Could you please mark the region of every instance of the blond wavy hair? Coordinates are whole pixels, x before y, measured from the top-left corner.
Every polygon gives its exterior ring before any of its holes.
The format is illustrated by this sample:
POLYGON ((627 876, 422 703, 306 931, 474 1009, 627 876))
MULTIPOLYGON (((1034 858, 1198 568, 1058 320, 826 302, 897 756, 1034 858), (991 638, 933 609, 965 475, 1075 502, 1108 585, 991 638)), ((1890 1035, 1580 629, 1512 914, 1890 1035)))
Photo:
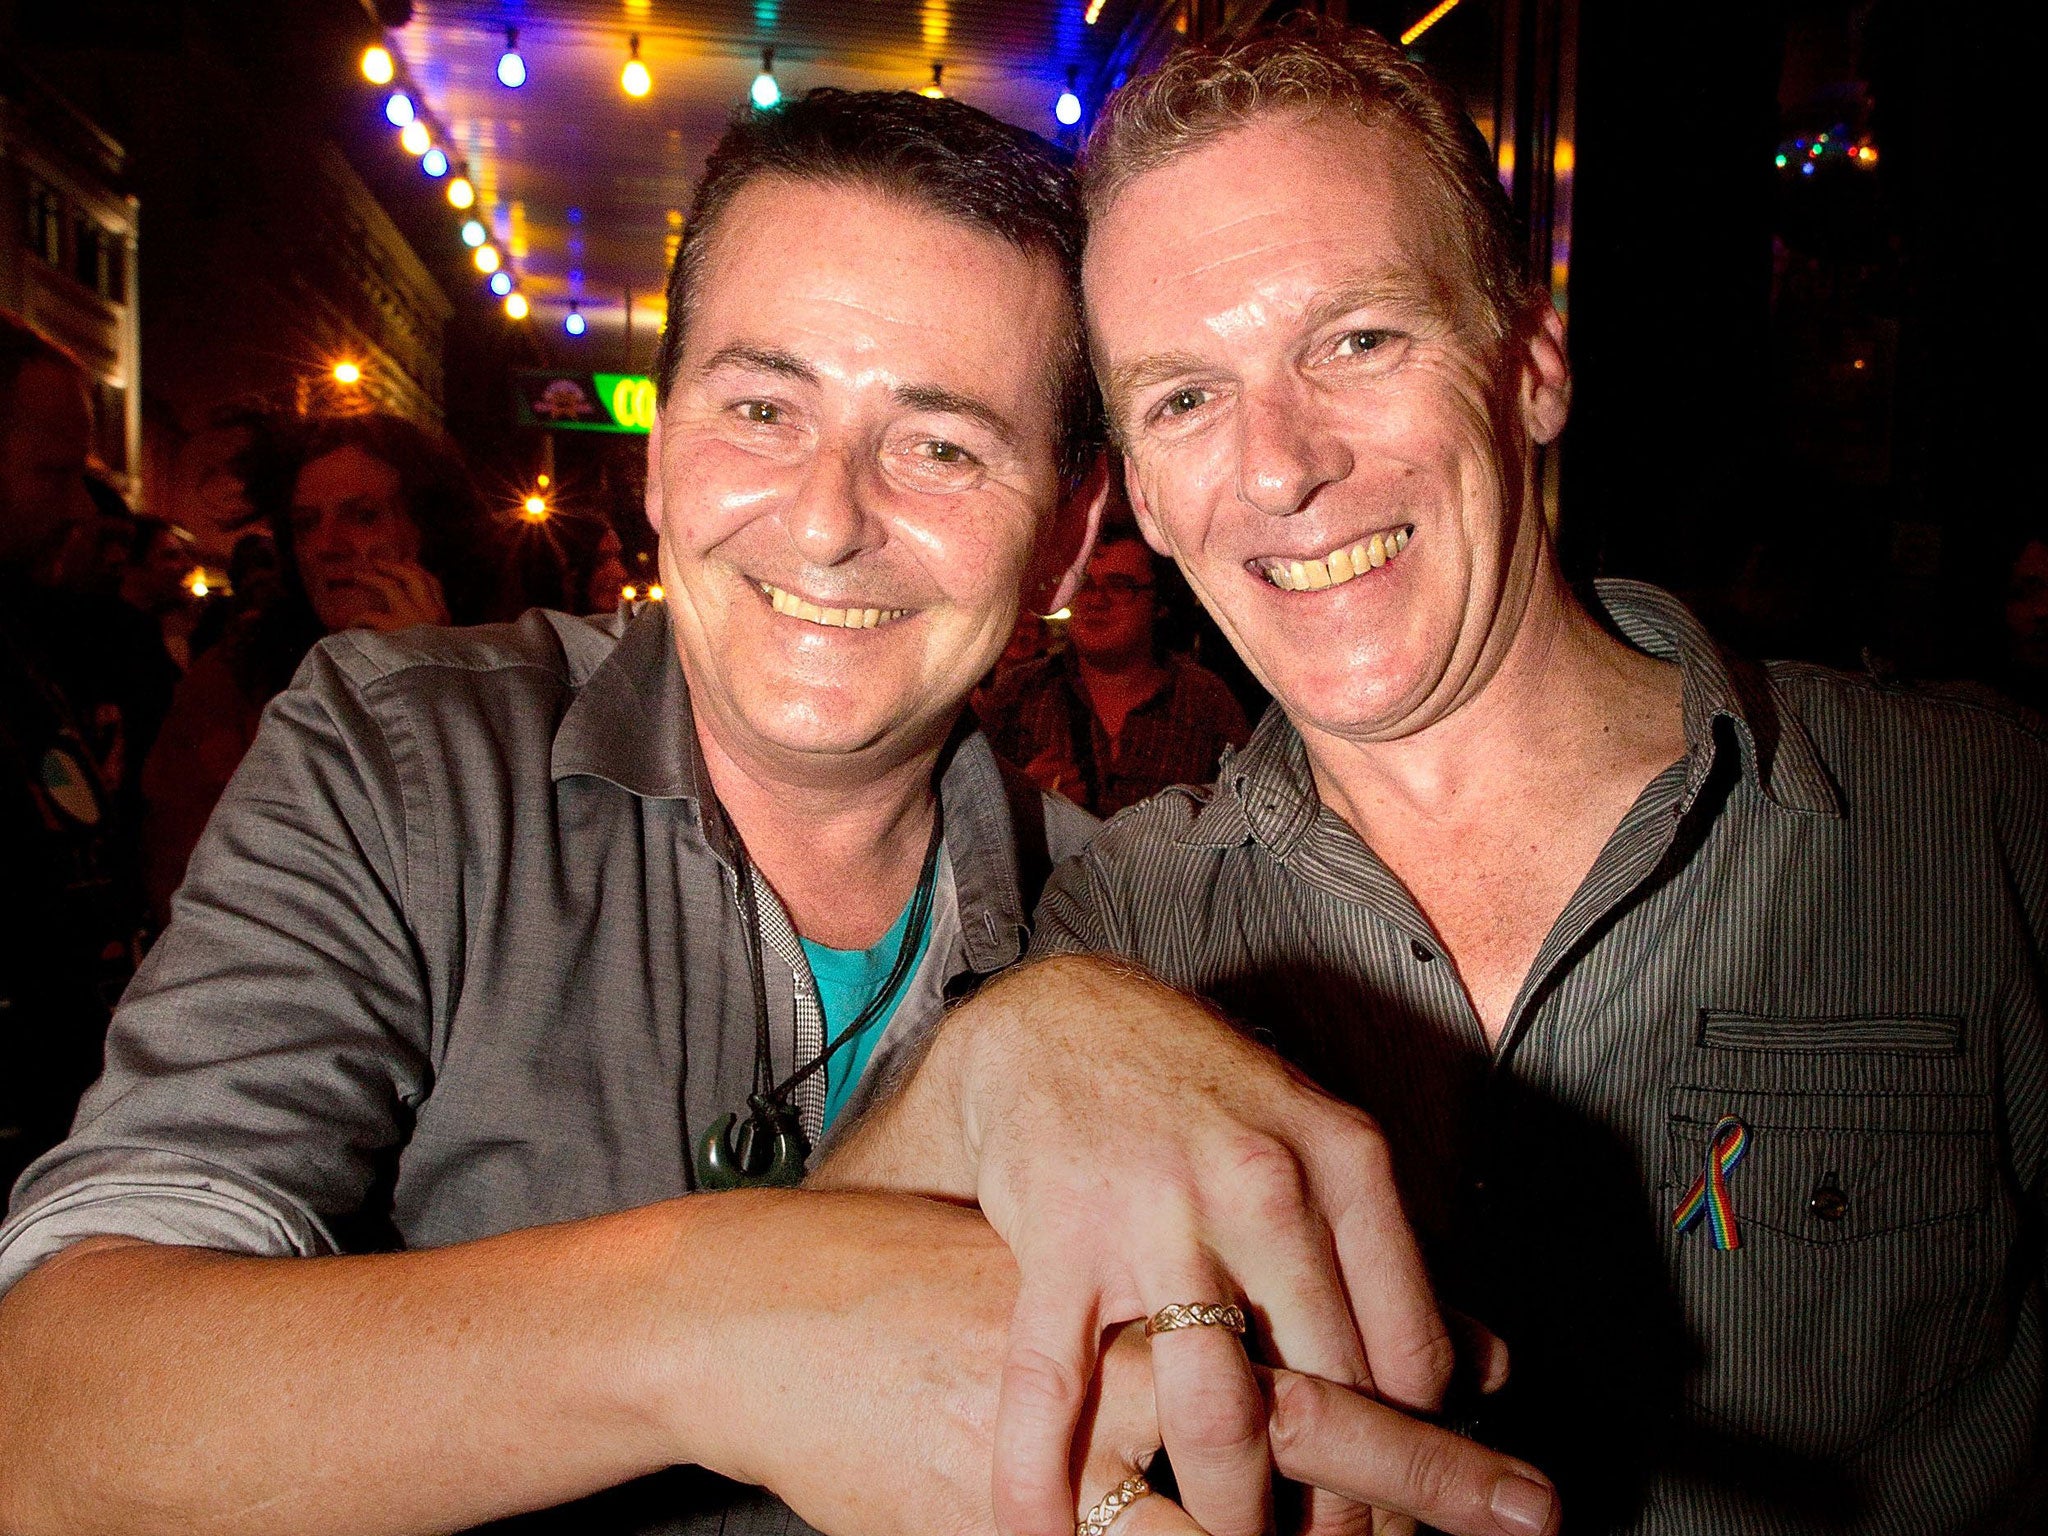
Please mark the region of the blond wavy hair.
POLYGON ((1449 217, 1496 329, 1505 335, 1526 313, 1539 292, 1531 282, 1523 233, 1495 174, 1490 149, 1456 96, 1377 32, 1298 16, 1222 47, 1190 46, 1179 50, 1153 71, 1128 82, 1110 97, 1086 143, 1080 166, 1083 196, 1091 220, 1101 216, 1134 179, 1239 127, 1273 117, 1312 119, 1337 112, 1367 127, 1394 126, 1416 143, 1432 175, 1438 205, 1449 217))

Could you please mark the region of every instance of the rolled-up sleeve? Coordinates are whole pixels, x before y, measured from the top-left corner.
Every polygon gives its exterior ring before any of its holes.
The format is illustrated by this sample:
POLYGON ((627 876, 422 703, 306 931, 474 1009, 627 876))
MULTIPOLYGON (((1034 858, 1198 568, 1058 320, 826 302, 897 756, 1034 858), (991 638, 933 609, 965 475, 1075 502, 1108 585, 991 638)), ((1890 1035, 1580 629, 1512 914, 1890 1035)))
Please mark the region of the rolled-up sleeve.
POLYGON ((0 1292, 60 1247, 88 1235, 113 1234, 262 1255, 320 1254, 347 1247, 370 1192, 388 1175, 431 1078, 432 1001, 407 902, 429 807, 408 802, 405 765, 411 739, 401 718, 381 719, 372 704, 379 679, 346 635, 316 647, 289 691, 276 699, 197 849, 167 930, 139 972, 111 1023, 104 1074, 83 1100, 70 1138, 30 1167, 17 1185, 0 1241, 0 1292))

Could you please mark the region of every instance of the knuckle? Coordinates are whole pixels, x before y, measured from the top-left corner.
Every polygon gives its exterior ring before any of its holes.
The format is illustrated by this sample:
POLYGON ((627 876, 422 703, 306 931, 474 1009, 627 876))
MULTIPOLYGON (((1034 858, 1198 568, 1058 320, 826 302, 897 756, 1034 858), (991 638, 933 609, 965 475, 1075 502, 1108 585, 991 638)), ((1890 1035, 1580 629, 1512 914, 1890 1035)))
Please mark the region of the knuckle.
POLYGON ((1300 1210, 1308 1204, 1307 1176, 1293 1147, 1277 1137, 1256 1131, 1241 1134, 1228 1149, 1226 1164, 1228 1179, 1223 1188, 1233 1207, 1252 1214, 1281 1213, 1300 1210))
POLYGON ((1263 1404, 1255 1393, 1248 1395, 1211 1389, 1188 1393, 1160 1402, 1163 1427, 1170 1426, 1171 1439, 1182 1455, 1218 1461, 1232 1460, 1251 1452, 1265 1454, 1267 1427, 1263 1404))
POLYGON ((1326 1415, 1323 1391, 1309 1378, 1289 1372, 1280 1372, 1274 1377, 1272 1406, 1268 1426, 1269 1441, 1276 1460, 1286 1463, 1293 1460, 1303 1448, 1317 1443, 1323 1435, 1326 1415))
POLYGON ((1023 1344, 1013 1349, 1005 1362, 1003 1373, 1003 1395, 1006 1401, 1022 1406, 1033 1415, 1050 1412, 1050 1405, 1077 1404, 1085 1393, 1087 1382, 1080 1368, 1073 1361, 1039 1348, 1023 1344))
POLYGON ((1402 1464, 1405 1496, 1402 1502, 1405 1507, 1424 1516, 1451 1506, 1459 1489, 1462 1468, 1453 1439, 1438 1432, 1414 1437, 1402 1464))

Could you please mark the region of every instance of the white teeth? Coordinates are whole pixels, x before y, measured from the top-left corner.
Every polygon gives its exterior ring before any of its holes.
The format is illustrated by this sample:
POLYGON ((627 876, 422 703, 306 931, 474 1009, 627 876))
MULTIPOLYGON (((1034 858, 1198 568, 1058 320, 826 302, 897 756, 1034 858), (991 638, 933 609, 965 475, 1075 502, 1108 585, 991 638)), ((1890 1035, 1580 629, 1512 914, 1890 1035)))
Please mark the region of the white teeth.
POLYGON ((871 629, 908 616, 912 609, 843 608, 822 608, 764 581, 756 584, 769 597, 774 612, 826 627, 857 629, 871 629))
POLYGON ((1257 562, 1258 570, 1270 583, 1284 591, 1311 591, 1340 585, 1388 563, 1408 546, 1411 531, 1404 527, 1389 532, 1374 534, 1369 540, 1336 550, 1322 559, 1306 560, 1267 559, 1257 562))

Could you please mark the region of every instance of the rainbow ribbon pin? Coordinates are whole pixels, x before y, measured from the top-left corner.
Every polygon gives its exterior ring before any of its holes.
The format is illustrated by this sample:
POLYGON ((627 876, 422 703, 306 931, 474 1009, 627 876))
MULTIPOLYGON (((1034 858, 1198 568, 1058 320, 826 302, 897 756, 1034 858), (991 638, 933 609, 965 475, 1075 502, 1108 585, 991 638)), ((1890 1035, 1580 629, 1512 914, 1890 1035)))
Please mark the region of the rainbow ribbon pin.
POLYGON ((1748 1127, 1738 1118, 1728 1114, 1714 1125, 1704 1168, 1672 1215, 1672 1226, 1681 1234, 1690 1232, 1704 1218, 1708 1221, 1715 1250, 1725 1251, 1741 1247, 1728 1180, 1746 1154, 1751 1140, 1748 1127))

